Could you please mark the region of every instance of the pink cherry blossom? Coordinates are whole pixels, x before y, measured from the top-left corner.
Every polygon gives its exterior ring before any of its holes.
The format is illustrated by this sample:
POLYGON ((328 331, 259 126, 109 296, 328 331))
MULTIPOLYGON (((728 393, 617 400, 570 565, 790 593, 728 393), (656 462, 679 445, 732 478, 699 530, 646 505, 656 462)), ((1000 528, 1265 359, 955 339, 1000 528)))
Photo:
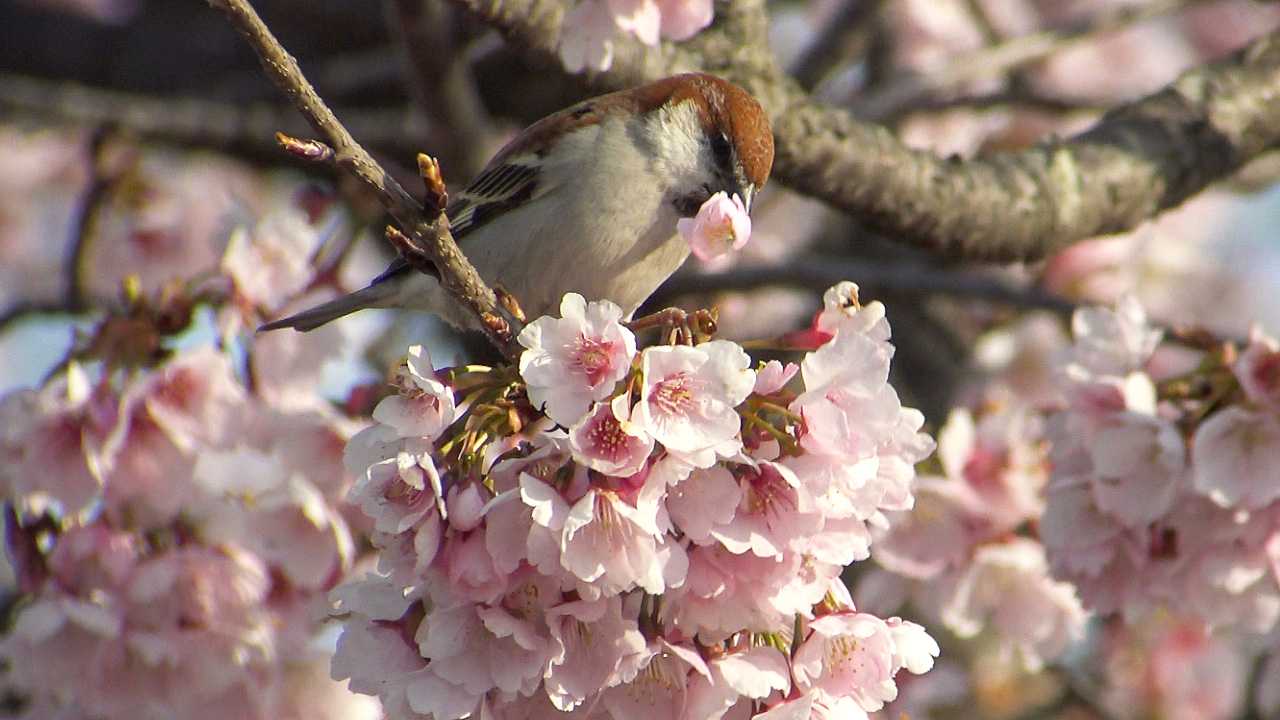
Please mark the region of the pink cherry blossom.
POLYGON ((718 720, 741 699, 763 700, 775 692, 786 693, 790 688, 789 664, 780 651, 772 647, 757 646, 740 651, 727 653, 707 662, 708 672, 707 676, 695 675, 692 681, 684 717, 718 720))
POLYGON ((1076 362, 1095 374, 1123 376, 1140 369, 1153 352, 1162 335, 1148 326, 1145 312, 1135 297, 1127 296, 1118 302, 1115 309, 1093 307, 1081 309, 1073 315, 1072 328, 1076 343, 1074 350, 1076 362))
POLYGON ((1251 330, 1249 343, 1232 368, 1235 374, 1250 400, 1274 413, 1280 412, 1280 343, 1256 326, 1251 330))
POLYGON ((619 420, 612 407, 606 403, 597 403, 593 410, 569 430, 569 442, 576 461, 592 469, 607 475, 629 476, 641 471, 654 446, 654 439, 646 433, 627 433, 629 423, 625 424, 619 420))
POLYGON ((1186 449, 1177 429, 1167 421, 1136 413, 1117 413, 1096 426, 1089 436, 1087 449, 1091 462, 1091 486, 1100 509, 1115 516, 1131 527, 1142 527, 1163 515, 1172 505, 1183 484, 1186 449))
POLYGON ((545 578, 526 573, 522 582, 515 583, 511 593, 495 605, 465 603, 433 607, 419 627, 416 636, 423 657, 430 661, 430 669, 444 681, 455 686, 475 699, 494 688, 506 693, 530 694, 553 651, 553 642, 539 612, 552 594, 545 578))
POLYGON ((126 275, 137 275, 143 293, 155 293, 166 281, 191 278, 216 271, 227 244, 229 224, 253 215, 257 207, 244 205, 273 195, 245 165, 208 154, 180 155, 170 151, 133 149, 133 168, 128 175, 131 192, 110 194, 102 209, 94 239, 86 249, 85 265, 100 269, 87 277, 88 290, 95 298, 115 298, 126 275))
POLYGON ((566 14, 563 22, 559 50, 559 57, 566 70, 571 73, 580 73, 586 70, 603 72, 609 70, 612 65, 614 51, 613 36, 618 32, 618 27, 606 3, 601 0, 584 0, 566 14))
POLYGON ((1041 419, 1021 405, 995 406, 975 422, 973 414, 963 407, 952 410, 938 436, 938 457, 948 477, 964 483, 980 497, 989 520, 1000 528, 1012 529, 1028 519, 1039 516, 1043 508, 1043 491, 1048 479, 1049 469, 1041 419))
POLYGON ((788 363, 784 366, 778 360, 771 360, 756 370, 756 384, 753 392, 760 395, 770 395, 781 391, 799 371, 800 367, 794 363, 788 363))
POLYGON ((921 477, 914 488, 915 506, 909 511, 889 515, 889 530, 876 540, 873 555, 878 563, 897 574, 916 579, 933 579, 945 570, 964 566, 977 543, 993 536, 996 529, 988 517, 981 498, 967 484, 936 477, 921 477))
POLYGON ((633 507, 614 492, 593 490, 574 503, 565 519, 560 542, 563 567, 584 583, 591 583, 607 597, 639 586, 650 593, 657 594, 683 583, 688 568, 684 549, 659 531, 655 510, 633 507))
POLYGON ((1100 654, 1101 676, 1107 681, 1100 697, 1110 712, 1132 713, 1136 712, 1178 720, 1224 720, 1240 716, 1249 671, 1241 652, 1228 638, 1210 634, 1202 624, 1192 619, 1165 614, 1148 618, 1127 627, 1114 624, 1104 636, 1100 654))
POLYGON ((1276 472, 1280 465, 1280 417, 1272 413, 1258 412, 1234 405, 1215 413, 1199 426, 1193 439, 1194 475, 1195 489, 1223 507, 1239 507, 1256 510, 1280 498, 1280 483, 1276 483, 1276 472))
POLYGON ((603 0, 618 28, 634 35, 642 42, 651 46, 656 45, 660 37, 678 41, 686 40, 696 34, 711 23, 714 10, 712 0, 603 0))
POLYGON ((823 530, 823 518, 813 499, 794 472, 785 466, 769 462, 760 462, 757 467, 737 467, 741 492, 737 511, 729 522, 718 524, 710 530, 710 535, 732 553, 751 552, 760 557, 775 557, 789 550, 798 549, 802 540, 823 530))
POLYGON ((570 711, 601 690, 619 682, 618 671, 623 661, 644 652, 646 643, 634 619, 622 617, 622 600, 616 596, 610 598, 570 601, 547 609, 547 619, 556 648, 549 662, 545 682, 547 695, 556 708, 562 711, 570 711))
MULTIPOLYGON (((349 501, 359 506, 375 523, 376 530, 393 534, 403 532, 414 526, 430 512, 439 512, 443 506, 441 481, 430 456, 424 453, 416 456, 408 453, 400 453, 395 457, 370 465, 352 488, 349 495, 349 501)), ((354 442, 362 436, 358 435, 354 442)))
POLYGON ((801 645, 794 658, 793 672, 800 688, 820 690, 833 697, 850 698, 866 713, 878 710, 896 697, 897 691, 893 678, 901 668, 928 670, 939 651, 936 643, 920 629, 898 623, 892 628, 885 621, 866 613, 843 612, 816 619, 809 624, 810 635, 801 645))
POLYGON ((627 374, 636 351, 634 334, 621 325, 622 309, 610 301, 586 302, 582 296, 570 292, 561 303, 561 318, 542 317, 529 324, 519 335, 519 343, 528 349, 520 357, 520 373, 527 383, 530 401, 558 423, 567 427, 576 424, 588 411, 593 400, 602 400, 612 394, 616 383, 627 374))
POLYGON ((712 0, 656 0, 661 10, 661 33, 663 37, 679 42, 690 38, 711 24, 714 16, 714 5, 712 0))
POLYGON ((39 391, 18 391, 0 398, 0 489, 5 497, 15 501, 20 512, 35 515, 50 511, 63 515, 74 515, 88 510, 101 491, 101 465, 111 459, 102 456, 101 447, 115 424, 117 400, 111 393, 92 392, 89 377, 79 365, 73 363, 65 378, 56 380, 39 391))
POLYGON ((669 601, 663 607, 664 616, 671 625, 689 636, 696 635, 705 642, 719 641, 744 628, 764 633, 792 621, 796 613, 810 615, 813 607, 830 590, 832 580, 839 576, 840 566, 823 563, 794 553, 785 554, 778 558, 761 558, 752 553, 734 554, 717 543, 689 548, 687 577, 683 586, 665 593, 669 601))
MULTIPOLYGON (((316 390, 323 380, 326 368, 331 367, 335 358, 335 348, 346 348, 353 345, 348 323, 334 322, 305 333, 291 332, 260 333, 254 336, 250 359, 255 392, 272 408, 322 412, 329 409, 328 403, 318 396, 316 390)), ((333 289, 321 288, 302 294, 279 308, 279 315, 283 316, 312 307, 335 298, 337 294, 333 289)), ((244 321, 239 314, 224 313, 218 324, 239 324, 244 321)))
POLYGON ((1086 615, 1072 585, 1051 579, 1043 547, 1029 539, 1017 538, 1004 543, 987 544, 978 549, 971 564, 945 585, 941 615, 947 627, 962 637, 972 637, 985 627, 990 627, 999 638, 1005 653, 1017 655, 1024 666, 1033 671, 1039 669, 1045 661, 1057 658, 1074 642, 1083 638, 1086 615))
POLYGON ((662 20, 662 10, 656 0, 603 0, 618 28, 633 35, 643 43, 652 46, 658 43, 662 20))
POLYGON ((329 235, 336 231, 336 216, 324 227, 314 226, 301 207, 285 206, 273 209, 262 216, 250 227, 241 225, 232 232, 220 267, 235 283, 236 291, 252 304, 268 310, 275 310, 306 287, 314 274, 311 261, 329 235))
POLYGON ((806 433, 800 440, 809 451, 822 455, 834 455, 854 460, 874 455, 883 428, 895 424, 901 407, 896 394, 887 383, 889 362, 893 349, 877 343, 866 335, 851 332, 841 334, 804 358, 800 367, 806 390, 791 406, 806 418, 806 433))
POLYGON ((705 677, 710 673, 698 650, 690 645, 676 644, 661 639, 650 642, 645 651, 630 657, 620 670, 622 683, 603 691, 600 703, 616 718, 680 718, 687 702, 690 685, 697 676, 705 677))
POLYGON ((422 346, 415 345, 409 348, 406 363, 397 381, 407 392, 388 396, 381 401, 372 413, 375 420, 396 430, 400 437, 433 439, 456 419, 456 408, 452 390, 440 382, 431 363, 430 356, 422 346))
POLYGON ((755 373, 749 369, 750 359, 740 347, 727 341, 716 340, 697 346, 648 347, 641 355, 643 379, 639 401, 632 410, 630 422, 653 437, 670 452, 698 467, 709 467, 717 458, 732 455, 741 447, 741 441, 737 436, 742 423, 734 408, 750 394, 755 382, 755 373))
POLYGON ((737 480, 727 468, 717 465, 709 468, 694 470, 689 477, 672 488, 666 497, 666 506, 671 518, 692 542, 699 544, 713 543, 712 530, 732 522, 744 494, 737 480))
POLYGON ((694 255, 704 262, 711 261, 744 247, 749 240, 751 232, 751 219, 742 200, 736 193, 731 199, 723 192, 717 192, 703 204, 694 218, 681 218, 677 223, 677 229, 689 244, 694 255))
POLYGON ((896 617, 890 617, 885 620, 894 643, 894 666, 916 675, 924 674, 933 668, 935 660, 940 655, 940 649, 937 643, 927 632, 922 625, 896 617))
POLYGON ((823 308, 816 316, 814 322, 815 329, 828 335, 833 335, 843 327, 854 333, 865 335, 877 343, 886 343, 890 336, 890 329, 886 317, 886 309, 882 303, 876 301, 863 305, 859 296, 859 285, 849 281, 843 281, 827 289, 823 296, 823 308))
POLYGON ((199 456, 192 471, 194 482, 211 497, 191 512, 197 533, 211 545, 237 542, 275 568, 297 586, 314 590, 325 590, 350 566, 354 553, 353 543, 343 518, 327 501, 324 495, 303 476, 289 473, 281 457, 240 446, 230 452, 208 451, 199 456))
POLYGON ((753 716, 753 720, 867 720, 870 716, 852 698, 832 696, 818 687, 788 698, 769 707, 766 711, 753 716))
POLYGON ((235 433, 245 402, 244 387, 237 381, 228 356, 206 346, 178 356, 151 374, 126 393, 125 404, 141 401, 150 416, 178 448, 188 452, 199 444, 224 446, 235 433))

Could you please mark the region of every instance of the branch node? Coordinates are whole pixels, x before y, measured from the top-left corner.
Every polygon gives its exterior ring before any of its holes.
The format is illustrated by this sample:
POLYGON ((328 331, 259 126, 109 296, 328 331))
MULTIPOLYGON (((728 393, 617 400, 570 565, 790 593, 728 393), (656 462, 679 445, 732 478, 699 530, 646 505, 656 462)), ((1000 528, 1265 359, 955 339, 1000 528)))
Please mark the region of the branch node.
POLYGON ((420 175, 423 180, 426 191, 424 203, 428 212, 433 212, 437 215, 444 212, 447 207, 449 199, 447 189, 443 177, 438 159, 423 153, 418 153, 417 159, 420 175))
POLYGON ((512 333, 509 323, 503 318, 493 313, 487 312, 481 313, 481 321, 492 334, 506 342, 512 341, 512 333))
POLYGON ((427 253, 406 235, 397 228, 388 224, 385 229, 385 235, 388 240, 395 248, 400 257, 413 268, 419 272, 430 275, 438 275, 438 270, 427 253))
POLYGON ((276 142, 288 153, 301 159, 313 162, 329 162, 335 157, 335 151, 330 146, 318 140, 297 138, 278 131, 275 135, 276 142))
POLYGON ((527 318, 515 296, 501 284, 495 284, 493 288, 498 301, 505 311, 521 323, 527 323, 527 318))

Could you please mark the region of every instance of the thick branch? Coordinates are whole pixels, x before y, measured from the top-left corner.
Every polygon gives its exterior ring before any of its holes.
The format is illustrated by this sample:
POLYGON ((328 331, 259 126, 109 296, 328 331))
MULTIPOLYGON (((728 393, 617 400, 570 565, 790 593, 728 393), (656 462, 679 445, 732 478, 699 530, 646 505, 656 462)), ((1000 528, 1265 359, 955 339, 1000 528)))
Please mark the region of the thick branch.
POLYGON ((1228 59, 1190 72, 1160 93, 1108 112, 1095 127, 1066 141, 1051 141, 1027 150, 962 161, 907 149, 884 128, 856 121, 846 114, 805 101, 788 109, 775 123, 779 149, 775 170, 790 186, 851 211, 859 220, 891 237, 899 237, 947 255, 1005 261, 1038 259, 1088 237, 1127 230, 1182 202, 1265 151, 1280 146, 1280 37, 1277 33, 1228 59))
MULTIPOLYGON (((615 88, 697 67, 718 72, 749 89, 773 117, 777 152, 774 173, 782 183, 845 210, 876 231, 950 256, 999 261, 1034 260, 1095 235, 1127 230, 1178 204, 1267 150, 1280 146, 1280 33, 1268 36, 1230 58, 1189 72, 1163 91, 1110 112, 1094 128, 1069 140, 1049 142, 1028 150, 965 160, 910 150, 882 126, 859 121, 846 112, 818 104, 779 71, 758 29, 764 20, 759 0, 734 0, 727 16, 689 43, 648 48, 620 39, 612 70, 594 79, 599 86, 615 88)), ((538 55, 555 52, 564 10, 564 0, 454 0, 538 55)))
POLYGON ((335 162, 373 190, 389 213, 431 260, 438 272, 443 286, 461 302, 473 311, 493 343, 510 358, 516 351, 509 333, 503 334, 489 318, 501 318, 494 294, 459 250, 451 234, 447 218, 438 209, 431 218, 425 215, 422 206, 359 145, 323 101, 303 75, 295 60, 283 48, 246 0, 208 0, 212 6, 223 11, 257 53, 267 76, 294 104, 315 130, 323 136, 335 152, 335 162))

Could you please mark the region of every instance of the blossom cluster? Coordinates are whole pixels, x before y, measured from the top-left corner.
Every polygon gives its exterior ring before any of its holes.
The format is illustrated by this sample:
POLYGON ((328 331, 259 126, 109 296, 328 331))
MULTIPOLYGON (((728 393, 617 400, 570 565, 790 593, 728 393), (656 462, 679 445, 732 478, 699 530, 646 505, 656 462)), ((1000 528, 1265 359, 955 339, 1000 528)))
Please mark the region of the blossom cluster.
MULTIPOLYGON (((0 649, 10 668, 6 678, 36 711, 80 713, 90 717, 280 717, 309 704, 288 687, 311 693, 296 679, 313 676, 327 656, 313 646, 327 591, 342 578, 354 558, 352 539, 339 504, 348 484, 340 464, 345 424, 320 412, 282 412, 251 400, 237 381, 225 354, 206 348, 177 355, 151 372, 117 382, 118 374, 96 374, 76 364, 43 389, 16 392, 0 401, 0 486, 12 507, 7 540, 24 600, 0 649)), ((329 692, 336 699, 346 693, 334 685, 329 692)))
MULTIPOLYGON (((294 185, 271 197, 271 210, 236 232, 226 250, 185 233, 152 249, 200 259, 179 274, 167 260, 134 264, 124 308, 100 317, 47 383, 0 397, 0 495, 7 512, 6 544, 19 598, 0 646, 5 694, 17 698, 26 717, 161 718, 374 717, 377 702, 351 694, 327 676, 333 634, 325 627, 327 592, 344 579, 358 557, 353 533, 363 530, 364 518, 343 502, 351 480, 342 468, 342 449, 355 428, 313 391, 320 366, 297 340, 273 337, 258 343, 237 342, 237 328, 307 287, 314 271, 305 260, 340 221, 340 213, 307 211, 311 197, 294 185), (184 339, 201 302, 210 302, 222 342, 216 347, 184 339), (206 272, 220 261, 222 274, 206 272)), ((150 233, 130 223, 166 218, 185 231, 211 230, 214 220, 193 225, 159 211, 176 204, 154 196, 150 215, 104 215, 104 232, 150 233)))
POLYGON ((823 338, 798 366, 771 361, 754 369, 743 347, 687 328, 673 335, 684 342, 640 347, 615 304, 566 294, 559 317, 539 317, 518 336, 524 350, 517 368, 460 367, 435 370, 425 349, 414 346, 396 376, 396 393, 380 401, 373 414, 376 424, 353 436, 346 449, 347 467, 358 478, 350 497, 370 517, 379 571, 334 591, 336 611, 347 618, 332 670, 354 690, 379 696, 389 717, 462 717, 719 718, 864 717, 895 697, 897 672, 929 670, 939 648, 920 626, 896 617, 885 619, 856 609, 839 576, 844 566, 868 557, 873 528, 886 525, 886 513, 911 507, 914 466, 934 449, 919 412, 902 406, 887 377, 893 349, 882 305, 858 303, 855 285, 844 283, 830 290, 818 322, 823 338))
POLYGON ((1022 406, 986 407, 978 416, 962 407, 953 411, 937 437, 941 475, 923 475, 915 487, 916 505, 911 511, 891 514, 889 527, 877 541, 873 555, 889 576, 872 576, 865 592, 876 595, 881 604, 896 596, 911 600, 915 607, 960 637, 970 638, 987 629, 996 638, 1000 654, 1032 671, 1057 658, 1083 636, 1087 617, 1073 586, 1052 577, 1045 549, 1035 538, 1019 533, 1020 529, 1038 521, 1044 508, 1043 492, 1050 470, 1039 416, 1022 406))
POLYGON ((710 24, 714 16, 713 0, 581 0, 565 17, 559 51, 562 63, 569 72, 580 72, 584 70, 607 71, 612 65, 614 51, 613 40, 619 32, 630 34, 646 45, 654 46, 662 39, 681 41, 692 37, 710 24))
POLYGON ((1125 300, 1114 310, 1099 308, 1080 310, 1073 320, 1075 343, 1062 373, 1068 406, 1048 419, 1052 467, 1040 532, 1056 575, 1075 584, 1086 604, 1101 613, 1120 612, 1133 617, 1156 605, 1201 619, 1213 626, 1234 625, 1257 632, 1271 629, 1280 617, 1280 590, 1274 562, 1280 555, 1280 488, 1275 469, 1280 461, 1280 350, 1275 341, 1256 331, 1243 352, 1213 351, 1190 358, 1191 368, 1174 374, 1174 361, 1157 353, 1162 333, 1150 328, 1137 301, 1125 300))

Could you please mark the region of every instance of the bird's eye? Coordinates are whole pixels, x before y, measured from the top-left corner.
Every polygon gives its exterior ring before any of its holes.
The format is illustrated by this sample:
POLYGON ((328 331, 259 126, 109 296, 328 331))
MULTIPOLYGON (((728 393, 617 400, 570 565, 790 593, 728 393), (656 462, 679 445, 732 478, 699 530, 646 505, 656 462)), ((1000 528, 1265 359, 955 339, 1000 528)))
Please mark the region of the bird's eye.
POLYGON ((717 162, 724 166, 728 166, 730 158, 730 141, 724 133, 720 132, 711 136, 711 149, 717 162))

